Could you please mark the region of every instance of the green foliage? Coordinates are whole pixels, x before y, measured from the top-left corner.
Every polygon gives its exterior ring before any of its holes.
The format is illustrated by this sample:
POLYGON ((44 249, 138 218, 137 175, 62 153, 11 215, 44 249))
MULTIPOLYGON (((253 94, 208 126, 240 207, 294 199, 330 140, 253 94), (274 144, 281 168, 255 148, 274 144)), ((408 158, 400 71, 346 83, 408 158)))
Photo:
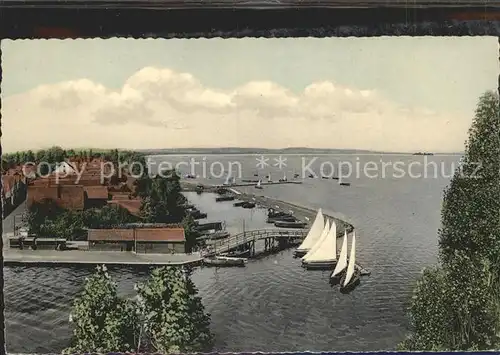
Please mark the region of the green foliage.
POLYGON ((488 350, 498 346, 499 340, 497 335, 500 328, 500 163, 500 124, 499 101, 496 93, 486 93, 480 98, 473 123, 470 129, 465 155, 461 163, 444 195, 442 210, 442 226, 439 232, 439 241, 441 266, 435 269, 425 271, 417 285, 409 308, 412 332, 399 348, 407 350, 488 350))
POLYGON ((205 313, 201 298, 197 296, 197 290, 190 277, 182 268, 170 267, 166 267, 153 270, 149 280, 145 284, 137 285, 140 312, 144 320, 144 329, 147 336, 147 341, 156 352, 164 353, 206 351, 210 350, 213 340, 213 336, 210 331, 210 316, 205 313))
POLYGON ((185 210, 182 205, 186 202, 186 198, 181 194, 180 177, 173 171, 169 174, 165 173, 163 177, 159 176, 151 177, 147 176, 138 180, 137 193, 142 199, 141 214, 145 222, 152 223, 181 223, 185 215, 185 210))
POLYGON ((87 280, 83 291, 74 302, 71 317, 75 325, 73 341, 71 347, 65 350, 65 353, 142 351, 168 353, 210 351, 213 344, 213 336, 210 331, 210 317, 205 311, 197 290, 191 279, 189 271, 174 267, 166 267, 153 270, 149 279, 144 284, 136 285, 138 296, 134 301, 121 300, 117 295, 116 286, 111 280, 104 267, 100 267, 94 275, 87 280))
POLYGON ((486 265, 472 262, 463 254, 445 268, 436 268, 425 270, 418 282, 410 306, 410 321, 413 332, 400 346, 401 350, 419 351, 424 350, 439 351, 462 350, 484 350, 493 348, 496 341, 495 329, 496 317, 494 313, 494 303, 490 295, 486 265))
MULTIPOLYGON (((42 162, 49 163, 52 169, 59 163, 68 159, 77 159, 75 158, 86 159, 101 158, 113 162, 117 165, 121 162, 130 164, 134 162, 142 163, 145 168, 145 155, 141 153, 133 151, 120 151, 116 149, 112 150, 97 150, 93 149, 83 150, 75 150, 73 149, 65 150, 60 147, 55 146, 48 149, 44 149, 40 150, 35 153, 31 150, 11 153, 2 155, 2 170, 4 171, 10 168, 30 162, 38 163, 42 162)), ((43 175, 47 174, 49 169, 45 164, 40 167, 40 173, 43 175)), ((135 172, 138 174, 139 169, 137 165, 135 172)), ((144 173, 147 174, 147 168, 144 173)))
POLYGON ((115 284, 107 273, 105 267, 98 267, 97 272, 86 280, 83 292, 76 298, 71 312, 70 319, 74 324, 73 338, 71 346, 63 353, 90 353, 126 352, 135 350, 139 335, 138 328, 138 318, 136 314, 134 304, 130 301, 124 300, 118 297, 115 284))
POLYGON ((200 234, 196 228, 196 224, 194 218, 190 215, 186 215, 182 221, 182 226, 184 229, 185 236, 186 242, 186 248, 187 252, 191 252, 193 248, 197 243, 197 239, 200 235, 200 234))
POLYGON ((457 171, 444 195, 442 214, 442 228, 439 233, 440 255, 444 263, 454 258, 455 252, 460 251, 471 257, 478 255, 483 256, 490 260, 498 260, 500 256, 500 186, 500 125, 498 97, 492 93, 487 93, 481 97, 476 111, 476 115, 469 133, 470 135, 461 169, 457 171))
POLYGON ((64 238, 68 240, 86 240, 86 228, 109 228, 128 223, 134 223, 138 221, 138 218, 132 215, 125 209, 119 206, 113 205, 107 205, 100 209, 92 209, 81 211, 73 211, 60 208, 53 200, 47 199, 40 202, 35 202, 30 208, 28 214, 28 224, 30 232, 40 237, 53 237, 64 238))

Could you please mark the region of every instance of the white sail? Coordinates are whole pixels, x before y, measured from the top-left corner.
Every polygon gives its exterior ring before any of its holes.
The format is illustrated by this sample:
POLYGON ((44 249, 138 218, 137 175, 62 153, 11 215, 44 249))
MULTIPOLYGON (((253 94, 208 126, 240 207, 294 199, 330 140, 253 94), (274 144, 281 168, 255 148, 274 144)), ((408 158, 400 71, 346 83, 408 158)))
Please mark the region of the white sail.
POLYGON ((331 276, 333 276, 332 277, 337 275, 344 270, 347 266, 347 232, 345 232, 341 249, 338 262, 331 276))
POLYGON ((355 268, 355 233, 353 233, 351 250, 350 252, 349 263, 347 268, 346 277, 343 286, 346 286, 351 280, 354 274, 355 268))
POLYGON ((271 175, 269 172, 268 178, 268 182, 272 182, 271 175))
POLYGON ((261 180, 258 181, 256 186, 259 187, 261 186, 261 180))
POLYGON ((309 261, 309 259, 316 251, 322 244, 324 239, 327 237, 330 230, 330 223, 328 219, 327 218, 324 228, 320 237, 316 243, 314 245, 302 259, 302 260, 307 261, 309 261))
POLYGON ((309 250, 317 241, 321 236, 324 226, 325 221, 321 209, 319 209, 317 213, 316 217, 306 237, 301 244, 297 249, 300 250, 309 250))
POLYGON ((332 262, 336 260, 337 249, 336 244, 337 230, 336 225, 334 221, 332 221, 332 224, 328 232, 322 239, 322 240, 315 245, 314 251, 310 255, 306 255, 306 261, 309 262, 330 261, 332 262))

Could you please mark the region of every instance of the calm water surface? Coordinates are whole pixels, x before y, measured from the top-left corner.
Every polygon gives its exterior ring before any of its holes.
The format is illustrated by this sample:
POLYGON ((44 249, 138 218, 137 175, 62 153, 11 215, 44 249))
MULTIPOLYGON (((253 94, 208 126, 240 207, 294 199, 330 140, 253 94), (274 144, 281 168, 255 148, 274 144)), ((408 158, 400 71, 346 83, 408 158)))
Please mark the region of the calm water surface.
MULTIPOLYGON (((343 295, 328 285, 328 272, 303 270, 298 259, 293 259, 291 250, 250 262, 245 269, 198 269, 193 276, 207 309, 211 313, 217 351, 249 351, 350 350, 355 351, 393 349, 406 333, 405 306, 416 278, 423 267, 436 263, 437 247, 436 231, 439 227, 442 192, 459 157, 441 156, 426 157, 389 155, 377 156, 332 156, 320 156, 312 167, 319 174, 320 162, 361 164, 361 168, 369 161, 379 164, 378 178, 368 177, 362 172, 345 179, 351 183, 350 187, 339 186, 335 180, 305 179, 302 185, 269 186, 259 191, 249 187, 248 191, 316 208, 322 207, 327 214, 334 214, 353 224, 357 231, 357 260, 372 271, 372 276, 363 278, 359 287, 349 295, 343 295), (396 168, 387 168, 384 178, 380 169, 381 161, 388 163, 403 162, 406 173, 403 178, 396 168), (415 177, 424 171, 424 158, 428 163, 427 178, 415 177), (413 161, 422 163, 408 168, 413 161), (433 175, 437 164, 438 175, 433 175)), ((68 317, 72 300, 81 289, 85 278, 93 271, 88 268, 37 268, 5 267, 5 286, 7 345, 8 352, 57 352, 67 346, 71 333, 68 317)), ((214 204, 213 196, 189 194, 189 199, 207 213, 209 220, 225 220, 231 230, 241 230, 245 219, 245 229, 261 228, 265 221, 265 211, 233 208, 231 202, 214 204)), ((208 165, 217 161, 229 168, 229 162, 238 162, 242 165, 241 178, 251 178, 257 172, 263 176, 270 172, 275 180, 287 173, 289 179, 296 173, 301 173, 302 157, 287 156, 286 168, 270 167, 257 170, 255 156, 210 156, 203 160, 202 156, 193 158, 208 165)), ((143 280, 148 272, 129 269, 112 269, 111 273, 117 280, 121 294, 133 297, 133 283, 143 280)), ((189 157, 164 156, 153 159, 173 162, 188 161, 189 157)), ((225 177, 214 178, 204 177, 214 183, 225 181, 225 177)), ((203 176, 201 163, 195 173, 203 176)), ((273 165, 275 156, 269 155, 269 163, 273 165)), ((239 178, 238 165, 232 172, 239 178)), ((324 174, 330 174, 325 164, 324 174)), ((313 157, 306 157, 306 164, 313 157)))

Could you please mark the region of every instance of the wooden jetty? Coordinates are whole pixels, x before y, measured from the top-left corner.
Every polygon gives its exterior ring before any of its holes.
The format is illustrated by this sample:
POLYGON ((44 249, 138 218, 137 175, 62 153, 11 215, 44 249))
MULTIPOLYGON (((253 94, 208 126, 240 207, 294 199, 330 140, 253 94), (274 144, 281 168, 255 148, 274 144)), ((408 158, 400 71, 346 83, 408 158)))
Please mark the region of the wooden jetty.
POLYGON ((285 248, 289 246, 296 245, 302 241, 307 234, 307 230, 299 230, 295 229, 291 230, 285 229, 260 229, 239 233, 222 240, 207 241, 208 248, 204 255, 206 257, 224 254, 232 251, 236 251, 240 249, 245 250, 251 250, 250 255, 255 257, 255 242, 259 240, 264 240, 264 251, 267 252, 278 247, 285 248))

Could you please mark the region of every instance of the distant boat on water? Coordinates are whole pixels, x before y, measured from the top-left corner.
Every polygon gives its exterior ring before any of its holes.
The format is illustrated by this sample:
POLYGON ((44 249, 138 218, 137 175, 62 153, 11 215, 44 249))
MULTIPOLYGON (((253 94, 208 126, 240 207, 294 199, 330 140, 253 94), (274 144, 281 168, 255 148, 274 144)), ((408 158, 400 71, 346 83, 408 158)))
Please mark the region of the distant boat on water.
POLYGON ((426 152, 425 152, 417 152, 412 155, 430 156, 434 155, 434 153, 426 152))
POLYGON ((355 233, 353 233, 352 242, 348 266, 346 272, 340 281, 340 293, 348 293, 352 291, 360 282, 360 278, 361 276, 360 271, 356 268, 355 261, 355 239, 356 241, 355 233))
POLYGON ((323 234, 319 241, 315 245, 302 259, 303 266, 309 269, 332 269, 337 263, 337 245, 336 247, 337 229, 336 224, 333 220, 330 225, 329 221, 327 220, 323 234))
POLYGON ((323 230, 325 226, 325 220, 321 209, 319 209, 317 213, 316 217, 306 237, 302 242, 300 246, 295 250, 294 255, 296 257, 301 257, 307 254, 309 251, 321 237, 323 230))
POLYGON ((333 272, 331 273, 330 278, 330 283, 333 285, 337 284, 340 282, 343 275, 347 266, 347 243, 348 245, 347 236, 347 231, 345 231, 343 242, 340 253, 339 258, 339 259, 333 272))
POLYGON ((261 180, 259 180, 255 186, 255 188, 260 189, 262 189, 261 182, 261 180))

